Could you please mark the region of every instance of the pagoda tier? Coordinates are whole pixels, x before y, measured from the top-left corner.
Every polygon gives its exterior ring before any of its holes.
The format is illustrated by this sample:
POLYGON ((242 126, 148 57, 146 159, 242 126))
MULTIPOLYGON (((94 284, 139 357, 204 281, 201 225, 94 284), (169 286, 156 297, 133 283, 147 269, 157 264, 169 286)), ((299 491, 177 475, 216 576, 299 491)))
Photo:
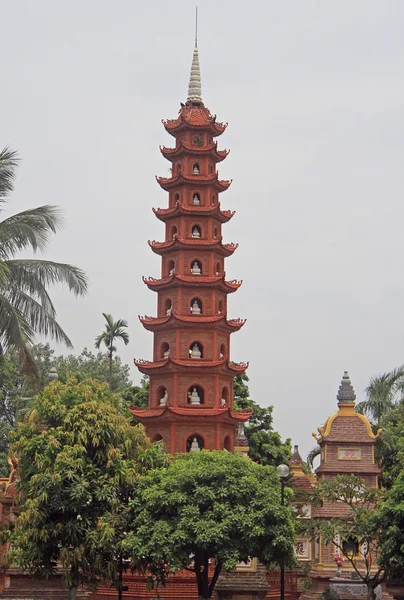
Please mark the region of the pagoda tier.
POLYGON ((231 180, 219 180, 217 171, 216 173, 209 174, 205 176, 180 173, 169 178, 156 176, 156 179, 160 186, 166 191, 170 191, 186 184, 195 187, 195 185, 200 186, 208 186, 218 192, 226 191, 230 186, 232 182, 231 180))
POLYGON ((149 240, 148 243, 153 252, 161 256, 169 252, 180 250, 188 250, 198 251, 202 248, 205 250, 211 250, 223 257, 230 257, 238 247, 238 244, 231 243, 225 244, 222 243, 222 238, 216 239, 179 238, 178 234, 174 234, 174 237, 170 240, 162 242, 158 242, 154 240, 149 240))
POLYGON ((247 370, 249 363, 235 363, 225 358, 214 360, 194 359, 184 360, 176 358, 171 354, 166 358, 159 361, 149 361, 142 359, 134 359, 134 363, 143 374, 150 375, 163 369, 166 371, 187 371, 192 370, 192 374, 203 374, 208 368, 212 374, 232 374, 233 377, 243 373, 247 370))
POLYGON ((175 272, 173 274, 165 278, 158 279, 151 277, 143 277, 143 281, 151 290, 156 291, 174 287, 179 285, 193 287, 195 286, 199 288, 203 287, 214 288, 227 294, 235 292, 242 284, 242 280, 235 280, 225 281, 225 273, 215 277, 183 275, 175 272))
POLYGON ((171 120, 162 120, 163 125, 169 134, 177 138, 181 133, 186 132, 192 129, 194 133, 201 132, 208 132, 214 137, 221 135, 225 130, 228 124, 218 123, 216 120, 216 115, 212 116, 208 108, 206 108, 202 102, 192 102, 188 101, 186 105, 182 104, 180 109, 178 118, 171 120))
POLYGON ((139 370, 150 377, 148 409, 132 409, 133 416, 146 425, 149 436, 154 440, 163 440, 171 453, 202 449, 234 449, 236 438, 236 424, 247 420, 251 413, 247 411, 239 412, 233 410, 234 377, 243 374, 248 367, 248 363, 234 363, 230 358, 230 336, 244 325, 244 319, 227 319, 227 295, 238 290, 242 281, 225 281, 225 259, 233 254, 238 245, 222 243, 222 225, 232 218, 234 212, 221 210, 218 196, 230 186, 231 181, 220 180, 217 171, 217 164, 226 158, 228 151, 219 151, 213 138, 222 134, 227 126, 217 122, 203 103, 198 92, 197 48, 195 49, 190 99, 182 105, 177 119, 164 122, 165 129, 176 139, 175 148, 161 147, 162 155, 172 163, 171 178, 157 177, 158 184, 168 192, 168 208, 153 209, 157 217, 166 224, 164 241, 149 241, 149 245, 154 252, 162 257, 160 278, 142 278, 149 289, 157 292, 157 317, 139 317, 144 327, 153 333, 153 360, 134 360, 139 370))
POLYGON ((220 223, 228 222, 234 215, 236 211, 222 210, 220 208, 220 203, 209 206, 189 206, 183 205, 181 201, 176 201, 175 206, 166 209, 158 208, 153 208, 153 211, 158 219, 164 222, 177 217, 186 216, 202 217, 207 216, 215 217, 220 223))
POLYGON ((167 160, 172 161, 185 155, 203 156, 207 156, 216 161, 217 163, 225 159, 228 155, 230 151, 228 150, 217 150, 217 142, 212 143, 211 145, 204 148, 189 144, 187 144, 182 140, 176 148, 169 148, 164 146, 160 146, 160 150, 162 154, 167 160))
POLYGON ((155 332, 172 329, 180 327, 190 329, 199 328, 202 323, 205 328, 211 328, 220 329, 229 333, 239 331, 246 321, 245 319, 232 319, 228 320, 225 315, 208 316, 198 315, 177 315, 173 310, 170 314, 160 318, 148 316, 139 316, 139 319, 145 328, 150 331, 155 332))

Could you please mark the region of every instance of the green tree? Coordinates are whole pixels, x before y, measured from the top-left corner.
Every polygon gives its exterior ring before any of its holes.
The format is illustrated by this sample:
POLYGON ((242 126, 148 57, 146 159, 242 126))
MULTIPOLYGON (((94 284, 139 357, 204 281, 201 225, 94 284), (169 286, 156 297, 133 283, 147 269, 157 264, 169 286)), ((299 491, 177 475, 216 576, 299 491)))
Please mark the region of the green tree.
MULTIPOLYGON (((0 222, 0 354, 4 354, 9 349, 18 351, 22 370, 33 377, 38 378, 37 368, 31 352, 35 334, 48 336, 71 347, 71 341, 56 320, 56 312, 48 291, 49 287, 58 283, 64 283, 76 296, 81 296, 87 292, 87 279, 83 271, 71 265, 44 260, 15 258, 17 253, 22 250, 45 251, 51 232, 55 234, 62 224, 61 212, 54 206, 46 205, 33 209, 29 209, 6 218, 0 222)), ((5 202, 13 188, 16 167, 18 162, 16 153, 6 149, 0 152, 0 204, 5 202)))
POLYGON ((400 366, 387 373, 372 377, 366 390, 367 399, 357 404, 355 410, 360 413, 366 415, 377 428, 380 425, 381 421, 394 407, 403 398, 404 390, 404 366, 400 366))
POLYGON ((324 505, 335 504, 344 505, 345 509, 341 516, 327 519, 322 518, 312 519, 305 524, 300 524, 313 539, 317 540, 321 537, 324 544, 332 544, 335 548, 336 554, 340 555, 350 563, 357 576, 366 585, 368 593, 368 600, 376 600, 375 588, 385 580, 385 572, 383 566, 378 559, 379 549, 383 541, 385 534, 378 506, 383 500, 383 493, 377 489, 366 489, 361 478, 354 475, 338 475, 332 479, 320 482, 316 487, 310 499, 314 505, 324 505))
POLYGON ((382 419, 380 423, 382 427, 383 433, 377 440, 375 454, 382 471, 382 477, 381 479, 383 487, 390 489, 397 478, 401 475, 404 458, 404 401, 401 401, 390 411, 382 419))
POLYGON ((93 535, 100 521, 109 511, 116 498, 135 478, 136 460, 138 453, 144 451, 148 443, 142 426, 133 427, 117 410, 114 404, 116 399, 105 384, 90 380, 80 382, 70 380, 65 383, 54 381, 34 400, 32 412, 12 435, 12 454, 18 457, 18 500, 20 510, 15 529, 10 538, 12 545, 9 561, 34 575, 45 576, 54 572, 58 562, 65 568, 70 600, 74 599, 80 582, 93 582, 102 578, 116 581, 118 576, 117 552, 108 552, 93 545, 93 535))
POLYGON ((252 411, 252 415, 245 427, 245 434, 249 443, 249 455, 252 460, 263 465, 269 465, 276 466, 283 463, 288 463, 291 456, 291 447, 290 438, 283 442, 278 432, 274 431, 273 426, 273 406, 262 408, 250 398, 248 384, 249 378, 245 373, 234 378, 234 405, 235 409, 248 409, 252 411))
POLYGON ((136 406, 145 408, 148 406, 149 392, 149 378, 147 375, 143 375, 139 385, 134 385, 126 388, 122 395, 124 399, 128 406, 136 406))
POLYGON ((380 513, 384 534, 381 546, 381 557, 380 562, 384 565, 386 576, 390 579, 397 579, 402 580, 404 571, 404 472, 401 468, 401 473, 394 482, 386 502, 381 508, 380 513))
POLYGON ((112 371, 113 365, 113 353, 116 352, 116 348, 114 344, 116 340, 122 340, 126 346, 129 342, 129 335, 125 330, 128 326, 127 320, 119 319, 115 322, 111 314, 102 313, 106 321, 105 331, 96 338, 95 342, 95 346, 98 350, 103 343, 106 346, 109 358, 109 381, 110 389, 113 389, 112 371))
POLYGON ((265 564, 282 561, 289 564, 294 558, 294 531, 290 508, 281 505, 279 480, 273 468, 258 465, 241 456, 223 451, 202 451, 176 456, 168 468, 155 470, 145 477, 140 487, 140 493, 133 501, 134 521, 125 542, 126 548, 132 552, 134 564, 142 555, 145 566, 149 568, 155 577, 161 579, 165 569, 172 573, 184 568, 195 573, 200 600, 211 599, 220 572, 234 570, 238 562, 245 561, 255 556, 265 564), (216 561, 213 576, 209 581, 209 562, 212 558, 216 561))

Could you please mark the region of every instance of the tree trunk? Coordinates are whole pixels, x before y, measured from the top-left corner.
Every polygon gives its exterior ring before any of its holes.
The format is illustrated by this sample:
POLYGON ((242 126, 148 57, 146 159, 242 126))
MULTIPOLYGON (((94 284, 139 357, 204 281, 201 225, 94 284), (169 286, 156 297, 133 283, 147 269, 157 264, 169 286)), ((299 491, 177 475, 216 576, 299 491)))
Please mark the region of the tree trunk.
POLYGON ((73 584, 68 586, 68 600, 76 600, 77 590, 77 584, 73 584))
POLYGON ((376 595, 375 588, 372 586, 368 584, 367 589, 367 600, 376 600, 376 595))
POLYGON ((113 352, 112 347, 109 352, 109 387, 112 392, 112 375, 113 357, 113 352))
POLYGON ((210 600, 209 589, 209 583, 208 572, 202 571, 197 579, 198 585, 198 600, 210 600))
POLYGON ((123 565, 122 556, 119 557, 119 561, 118 574, 119 572, 118 581, 118 600, 122 600, 123 594, 122 583, 123 585, 123 565))

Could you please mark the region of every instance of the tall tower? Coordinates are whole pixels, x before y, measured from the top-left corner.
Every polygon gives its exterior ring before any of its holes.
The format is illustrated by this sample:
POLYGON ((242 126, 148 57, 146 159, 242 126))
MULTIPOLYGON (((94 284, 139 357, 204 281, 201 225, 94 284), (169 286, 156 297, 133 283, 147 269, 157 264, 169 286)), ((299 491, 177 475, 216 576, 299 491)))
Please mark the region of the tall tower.
POLYGON ((224 244, 222 240, 222 225, 233 217, 234 212, 220 209, 219 195, 230 187, 231 181, 219 180, 216 164, 227 158, 228 150, 218 150, 215 139, 225 131, 226 125, 216 121, 202 101, 198 48, 195 44, 192 63, 187 102, 181 106, 177 119, 163 121, 164 128, 175 140, 175 148, 161 147, 161 153, 171 164, 171 178, 157 177, 157 182, 168 194, 168 208, 153 209, 155 214, 165 225, 165 238, 163 242, 148 241, 152 251, 161 256, 161 277, 157 279, 151 277, 142 279, 158 296, 156 317, 139 317, 143 326, 154 334, 153 361, 134 360, 140 371, 150 377, 149 405, 147 409, 132 408, 133 415, 146 426, 148 435, 154 440, 162 439, 171 453, 209 449, 226 449, 233 452, 236 440, 236 425, 249 419, 250 412, 233 410, 233 378, 247 369, 248 363, 236 364, 230 360, 230 334, 239 330, 245 324, 243 319, 227 319, 227 296, 240 288, 241 280, 225 281, 225 259, 233 254, 238 244, 224 244))

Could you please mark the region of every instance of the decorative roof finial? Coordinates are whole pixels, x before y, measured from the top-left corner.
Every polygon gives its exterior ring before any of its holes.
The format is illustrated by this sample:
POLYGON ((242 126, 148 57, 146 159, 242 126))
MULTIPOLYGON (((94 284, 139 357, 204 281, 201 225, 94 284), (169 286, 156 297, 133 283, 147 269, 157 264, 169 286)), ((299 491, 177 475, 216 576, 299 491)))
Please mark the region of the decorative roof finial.
POLYGON ((356 395, 352 385, 347 371, 344 371, 343 377, 337 395, 337 399, 339 403, 354 403, 356 399, 356 395))
POLYGON ((193 57, 191 69, 190 76, 188 91, 188 96, 187 101, 202 101, 201 92, 201 78, 199 62, 198 45, 197 47, 198 38, 197 40, 198 32, 198 10, 196 7, 196 18, 195 41, 195 45, 193 53, 193 57))

